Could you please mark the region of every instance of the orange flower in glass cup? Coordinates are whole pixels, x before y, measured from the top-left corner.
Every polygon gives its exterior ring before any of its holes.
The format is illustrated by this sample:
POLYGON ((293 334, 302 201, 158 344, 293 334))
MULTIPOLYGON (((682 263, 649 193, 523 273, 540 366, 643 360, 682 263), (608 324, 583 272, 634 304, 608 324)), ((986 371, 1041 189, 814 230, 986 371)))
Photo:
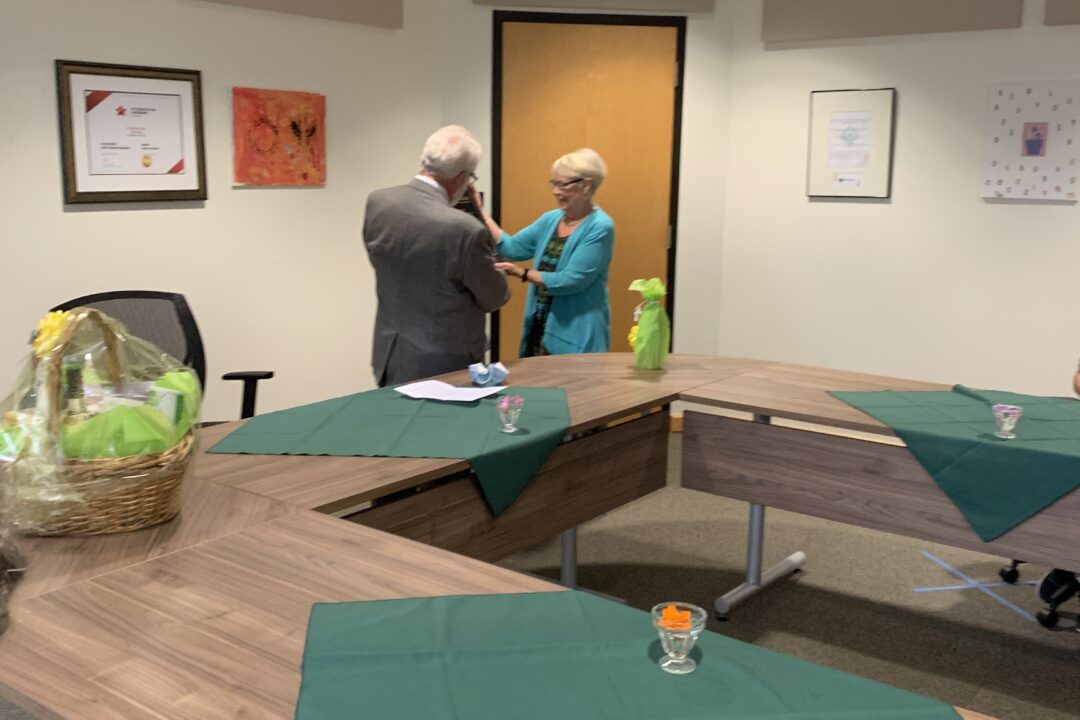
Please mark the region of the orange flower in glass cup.
POLYGON ((656 622, 658 626, 669 630, 689 630, 691 627, 691 614, 690 610, 680 610, 675 604, 667 604, 662 610, 660 619, 656 622))

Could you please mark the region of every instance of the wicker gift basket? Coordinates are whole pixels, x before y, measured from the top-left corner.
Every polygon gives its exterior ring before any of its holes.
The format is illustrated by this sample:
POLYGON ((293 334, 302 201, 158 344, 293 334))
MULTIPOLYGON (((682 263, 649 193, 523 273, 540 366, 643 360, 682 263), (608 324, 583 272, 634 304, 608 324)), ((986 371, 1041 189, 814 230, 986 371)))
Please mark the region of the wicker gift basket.
POLYGON ((0 429, 0 477, 9 495, 14 524, 21 532, 40 535, 88 535, 131 531, 165 522, 179 513, 182 482, 196 452, 200 385, 194 372, 147 342, 129 335, 119 322, 92 308, 77 308, 71 311, 50 313, 39 325, 31 354, 11 395, 3 402, 3 423, 0 429))

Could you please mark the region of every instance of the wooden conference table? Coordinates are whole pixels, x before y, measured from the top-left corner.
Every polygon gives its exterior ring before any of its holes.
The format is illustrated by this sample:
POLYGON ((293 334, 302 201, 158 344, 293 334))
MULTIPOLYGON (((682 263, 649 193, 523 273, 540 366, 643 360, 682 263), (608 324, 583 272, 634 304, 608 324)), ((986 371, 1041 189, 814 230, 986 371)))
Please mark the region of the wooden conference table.
MULTIPOLYGON (((129 534, 82 538, 28 538, 23 545, 32 559, 29 572, 13 598, 11 627, 0 640, 0 681, 66 718, 198 718, 292 718, 308 614, 312 603, 416 596, 560 590, 559 586, 485 563, 557 534, 665 484, 669 402, 685 399, 850 428, 866 420, 820 399, 806 375, 830 384, 829 372, 750 360, 672 355, 664 372, 636 372, 628 354, 529 359, 511 366, 514 384, 566 387, 570 405, 571 431, 512 509, 496 520, 489 517, 461 460, 201 455, 187 484, 181 516, 161 526, 129 534), (773 382, 794 384, 765 403, 761 389, 773 382)), ((732 454, 708 437, 714 423, 740 423, 745 430, 775 432, 781 447, 799 448, 790 433, 825 442, 850 439, 688 413, 685 458, 686 485, 791 509, 796 499, 768 498, 744 487, 724 489, 725 472, 752 489, 774 467, 744 460, 756 475, 725 470, 732 454)), ((921 519, 883 529, 941 537, 937 525, 951 526, 947 513, 926 513, 920 504, 910 515, 921 519)), ((841 390, 899 381, 840 373, 841 390)), ((1041 546, 1022 533, 1007 553, 1045 562, 1030 551, 1041 546)), ((859 498, 838 503, 845 521, 874 525, 858 517, 859 498)), ((204 449, 238 425, 234 423, 205 431, 204 449)), ((896 454, 888 467, 903 467, 902 449, 870 442, 896 454)), ((808 503, 811 514, 834 512, 808 503)), ((977 713, 959 711, 968 720, 985 719, 977 713)), ((913 502, 926 502, 927 493, 912 494, 913 502)), ((745 452, 764 452, 752 442, 745 452)))
POLYGON ((924 391, 947 390, 949 386, 787 364, 771 364, 682 393, 682 400, 751 413, 753 422, 694 412, 685 413, 683 445, 683 486, 747 501, 750 505, 746 582, 717 600, 716 609, 722 616, 748 596, 802 564, 805 556, 798 551, 768 570, 761 571, 764 507, 769 506, 949 545, 1070 570, 1080 570, 1080 489, 1073 492, 990 543, 981 540, 951 501, 887 426, 827 394, 829 390, 873 391, 880 390, 924 391), (796 427, 778 427, 777 420, 796 423, 796 427), (847 437, 853 430, 861 437, 847 437))

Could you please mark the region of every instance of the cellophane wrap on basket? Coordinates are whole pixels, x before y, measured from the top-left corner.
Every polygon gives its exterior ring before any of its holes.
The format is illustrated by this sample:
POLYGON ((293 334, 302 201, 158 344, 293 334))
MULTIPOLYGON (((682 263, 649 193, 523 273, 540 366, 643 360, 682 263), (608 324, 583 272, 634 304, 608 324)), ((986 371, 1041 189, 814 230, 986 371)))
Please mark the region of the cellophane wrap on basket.
POLYGON ((628 290, 641 292, 644 301, 635 309, 635 324, 628 338, 635 355, 635 364, 640 369, 661 369, 667 356, 670 344, 670 321, 666 311, 661 302, 666 293, 666 288, 659 278, 637 279, 631 283, 628 290))
POLYGON ((12 522, 11 494, 7 487, 0 486, 0 634, 6 631, 10 621, 9 611, 12 592, 25 574, 26 560, 18 541, 17 532, 12 522))
POLYGON ((71 311, 48 313, 32 338, 32 350, 9 397, 0 406, 0 479, 11 495, 12 518, 20 531, 36 534, 64 534, 81 535, 129 531, 166 521, 179 512, 181 483, 195 452, 201 397, 200 381, 194 371, 146 341, 130 336, 120 323, 95 309, 77 308, 71 311))

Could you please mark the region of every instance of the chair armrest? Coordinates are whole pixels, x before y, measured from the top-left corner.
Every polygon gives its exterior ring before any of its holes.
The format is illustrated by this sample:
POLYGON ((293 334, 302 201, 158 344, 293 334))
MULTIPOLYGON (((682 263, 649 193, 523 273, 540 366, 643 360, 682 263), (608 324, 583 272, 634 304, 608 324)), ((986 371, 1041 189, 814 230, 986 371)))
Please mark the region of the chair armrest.
POLYGON ((249 418, 255 414, 255 403, 258 381, 273 378, 274 371, 239 371, 223 374, 222 380, 239 380, 243 381, 241 418, 249 418))
POLYGON ((222 376, 222 380, 257 380, 270 379, 274 377, 274 371, 239 371, 227 373, 222 376))

